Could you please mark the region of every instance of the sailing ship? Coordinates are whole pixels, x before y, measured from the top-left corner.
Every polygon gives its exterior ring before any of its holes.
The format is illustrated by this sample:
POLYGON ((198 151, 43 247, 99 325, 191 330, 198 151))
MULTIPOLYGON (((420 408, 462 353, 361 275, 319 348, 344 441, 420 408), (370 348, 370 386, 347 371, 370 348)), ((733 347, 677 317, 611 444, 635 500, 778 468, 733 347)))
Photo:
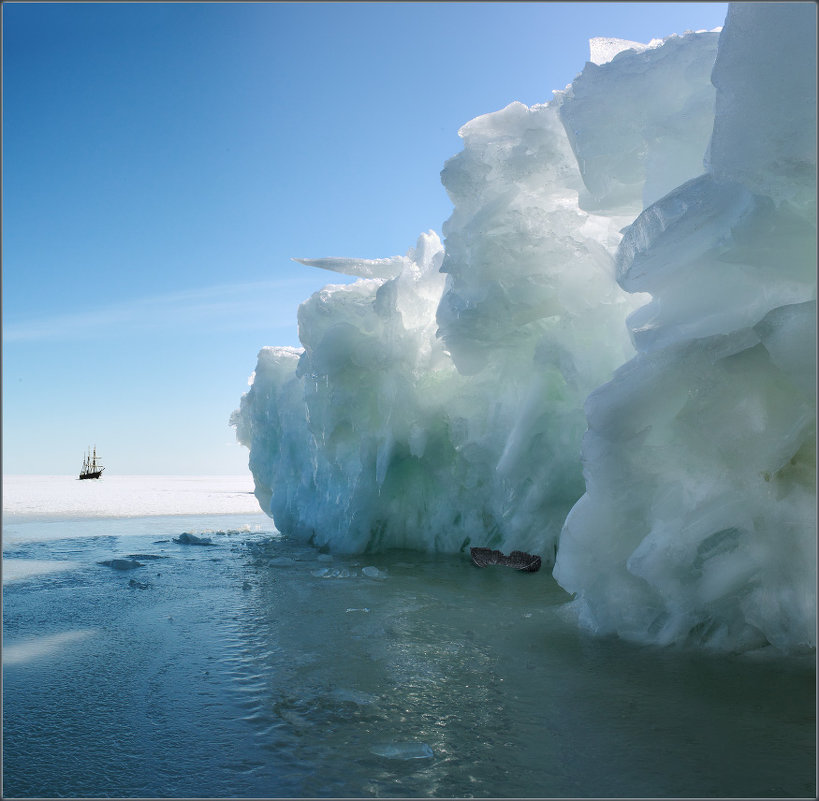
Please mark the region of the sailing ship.
POLYGON ((98 462, 96 452, 96 446, 93 447, 93 454, 89 445, 88 453, 85 455, 81 472, 79 476, 79 480, 86 479, 99 479, 104 469, 100 462, 98 462))

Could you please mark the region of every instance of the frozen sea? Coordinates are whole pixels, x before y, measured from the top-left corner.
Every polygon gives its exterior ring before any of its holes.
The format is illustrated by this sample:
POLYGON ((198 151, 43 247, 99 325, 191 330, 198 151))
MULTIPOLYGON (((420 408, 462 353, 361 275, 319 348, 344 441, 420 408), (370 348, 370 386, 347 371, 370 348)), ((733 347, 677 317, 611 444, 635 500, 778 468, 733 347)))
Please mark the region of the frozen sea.
POLYGON ((741 656, 643 648, 582 633, 565 613, 567 597, 546 571, 524 575, 505 568, 475 569, 467 555, 436 556, 407 552, 338 557, 282 537, 255 503, 251 477, 117 477, 81 482, 71 477, 6 477, 3 487, 3 797, 811 797, 816 797, 815 656, 785 658, 763 652, 741 656), (211 541, 211 546, 174 542, 184 534, 211 541), (127 570, 99 563, 114 560, 139 562, 127 570))

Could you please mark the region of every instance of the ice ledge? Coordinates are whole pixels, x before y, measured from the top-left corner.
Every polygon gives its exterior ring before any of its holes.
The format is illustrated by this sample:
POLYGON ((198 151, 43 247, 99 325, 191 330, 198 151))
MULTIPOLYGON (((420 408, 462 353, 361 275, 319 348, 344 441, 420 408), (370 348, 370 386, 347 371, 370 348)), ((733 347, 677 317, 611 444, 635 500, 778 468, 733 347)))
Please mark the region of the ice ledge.
POLYGON ((599 66, 608 63, 619 53, 628 50, 642 51, 655 48, 663 43, 663 39, 652 39, 650 43, 645 44, 629 40, 605 37, 595 37, 589 40, 590 56, 589 61, 599 66))
MULTIPOLYGON (((667 40, 655 38, 646 44, 629 40, 607 37, 594 37, 589 40, 590 56, 589 61, 596 65, 603 65, 613 60, 615 56, 622 52, 629 50, 640 52, 661 46, 667 40)), ((722 28, 718 27, 709 31, 699 30, 692 33, 704 33, 708 32, 717 33, 721 32, 722 28)), ((693 31, 686 31, 686 35, 693 31)))

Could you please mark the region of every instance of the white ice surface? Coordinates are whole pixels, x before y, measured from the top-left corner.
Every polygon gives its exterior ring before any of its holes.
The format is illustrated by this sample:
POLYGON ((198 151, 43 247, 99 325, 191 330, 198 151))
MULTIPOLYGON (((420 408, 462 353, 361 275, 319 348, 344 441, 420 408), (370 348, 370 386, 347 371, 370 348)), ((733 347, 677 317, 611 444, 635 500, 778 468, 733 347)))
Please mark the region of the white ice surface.
POLYGON ((253 495, 253 479, 249 476, 124 476, 104 474, 100 480, 79 480, 74 476, 31 476, 3 475, 3 522, 31 520, 197 514, 234 514, 258 512, 259 506, 253 495))

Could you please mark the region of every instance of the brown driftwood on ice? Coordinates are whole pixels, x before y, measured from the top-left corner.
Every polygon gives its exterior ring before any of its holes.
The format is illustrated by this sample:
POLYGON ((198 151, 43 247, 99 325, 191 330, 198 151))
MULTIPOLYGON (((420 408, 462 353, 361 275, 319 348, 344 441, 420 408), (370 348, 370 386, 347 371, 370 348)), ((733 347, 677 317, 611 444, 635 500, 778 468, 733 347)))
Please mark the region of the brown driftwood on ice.
POLYGON ((520 551, 512 551, 508 557, 500 551, 481 547, 472 547, 470 551, 473 564, 479 567, 484 567, 492 565, 503 565, 512 567, 518 571, 527 572, 537 572, 541 566, 541 557, 520 551))

